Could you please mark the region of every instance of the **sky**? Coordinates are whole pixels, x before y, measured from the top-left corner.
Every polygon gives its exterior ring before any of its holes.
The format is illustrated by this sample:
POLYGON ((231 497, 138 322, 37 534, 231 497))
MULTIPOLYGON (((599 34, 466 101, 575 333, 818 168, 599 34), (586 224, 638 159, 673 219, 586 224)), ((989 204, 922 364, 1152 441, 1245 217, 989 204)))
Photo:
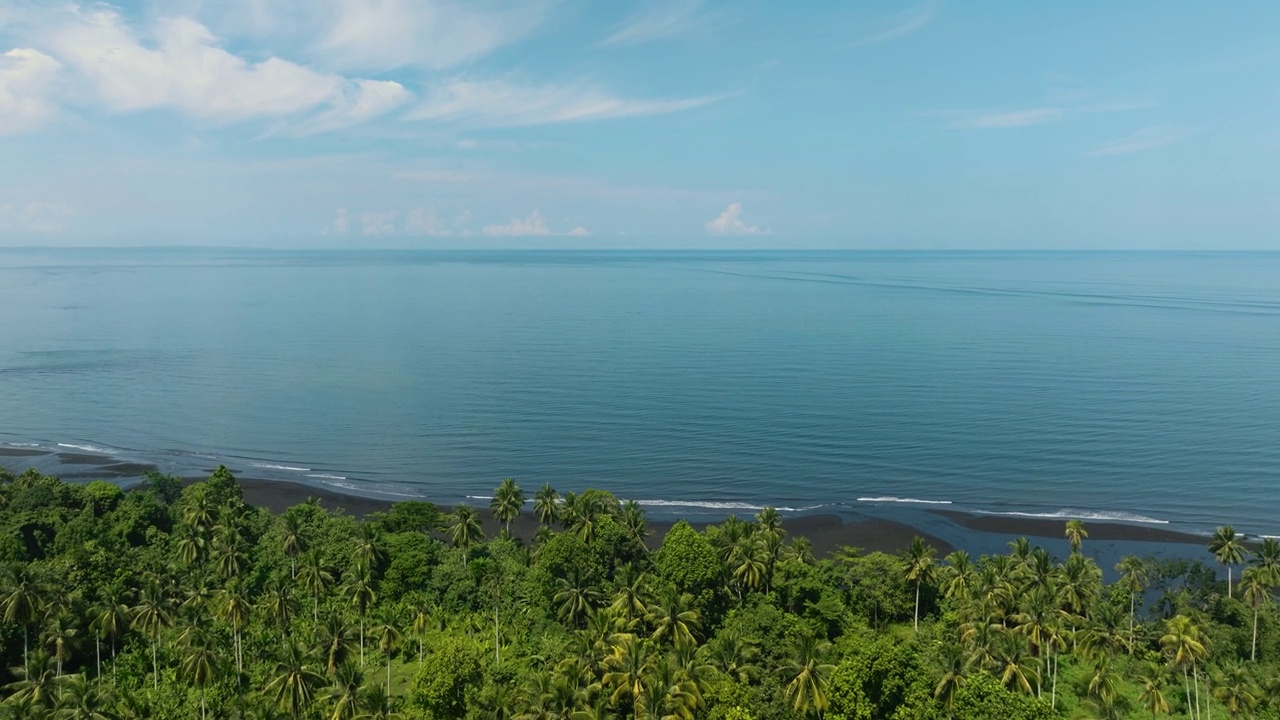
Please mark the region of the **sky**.
POLYGON ((495 0, 180 0, 121 4, 0 0, 0 246, 192 245, 299 248, 494 248, 1280 249, 1280 3, 1106 2, 855 2, 495 0))

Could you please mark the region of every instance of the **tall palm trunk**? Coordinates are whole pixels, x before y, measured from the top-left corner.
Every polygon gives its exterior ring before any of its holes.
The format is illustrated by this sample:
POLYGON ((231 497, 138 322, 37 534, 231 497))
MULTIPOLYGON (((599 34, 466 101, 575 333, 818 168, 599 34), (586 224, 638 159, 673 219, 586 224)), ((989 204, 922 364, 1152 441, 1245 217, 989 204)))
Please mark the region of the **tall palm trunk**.
POLYGON ((387 697, 391 697, 391 654, 388 650, 387 657, 387 665, 386 667, 387 677, 386 681, 387 685, 387 697))
POLYGON ((1187 671, 1185 666, 1183 667, 1184 675, 1184 690, 1186 694, 1186 700, 1189 714, 1193 719, 1195 716, 1195 707, 1192 706, 1191 697, 1191 693, 1187 671))
POLYGON ((1136 593, 1131 590, 1131 609, 1129 627, 1129 653, 1132 657, 1135 642, 1134 631, 1134 623, 1136 603, 1136 593))
POLYGON ((113 686, 118 685, 116 658, 116 639, 114 633, 112 636, 112 662, 113 682, 113 686))
POLYGON ((1195 696, 1196 710, 1197 718, 1201 713, 1202 707, 1200 703, 1199 684, 1198 669, 1193 663, 1192 668, 1192 679, 1195 696))
POLYGON ((95 652, 96 658, 97 678, 100 683, 101 677, 101 662, 100 641, 100 637, 95 634, 95 652))
POLYGON ((915 608, 913 628, 918 633, 919 598, 920 600, 920 586, 921 584, 918 580, 915 597, 915 608))
POLYGON ((153 667, 153 689, 158 691, 158 665, 157 652, 158 638, 154 638, 152 645, 153 667))
POLYGON ((1228 594, 1229 600, 1232 596, 1232 567, 1229 563, 1227 566, 1228 572, 1228 594))
POLYGON ((365 637, 364 624, 364 616, 362 612, 360 616, 360 664, 362 669, 365 663, 364 650, 364 641, 365 637))
POLYGON ((1256 662, 1257 629, 1258 627, 1258 606, 1255 604, 1253 620, 1253 631, 1251 647, 1251 662, 1256 662))

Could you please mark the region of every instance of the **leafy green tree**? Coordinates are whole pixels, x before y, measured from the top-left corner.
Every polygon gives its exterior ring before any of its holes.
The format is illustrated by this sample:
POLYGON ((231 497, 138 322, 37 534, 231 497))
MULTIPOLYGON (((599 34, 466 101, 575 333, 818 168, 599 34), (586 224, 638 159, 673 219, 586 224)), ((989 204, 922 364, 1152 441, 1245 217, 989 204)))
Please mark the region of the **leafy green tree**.
POLYGON ((1250 660, 1256 662, 1257 657, 1258 616, 1261 608, 1270 603, 1272 599, 1271 588, 1266 579, 1266 574, 1261 567, 1250 567, 1243 572, 1241 580, 1242 598, 1253 610, 1252 635, 1250 650, 1250 660))
POLYGON ((459 505, 454 510, 451 518, 450 537, 455 547, 459 547, 466 551, 483 538, 483 532, 480 522, 479 515, 474 509, 464 505, 459 505))
POLYGON ((153 579, 144 586, 137 603, 132 609, 131 624, 147 635, 151 643, 153 674, 153 689, 159 690, 159 668, 157 654, 162 632, 172 623, 172 604, 157 580, 153 579))
POLYGON ((297 575, 296 566, 298 556, 307 551, 308 545, 300 517, 296 513, 286 512, 282 520, 281 541, 283 551, 290 561, 290 577, 296 579, 297 575))
POLYGON ((422 669, 417 674, 413 682, 410 703, 427 717, 442 720, 459 720, 466 717, 468 707, 473 704, 475 694, 479 689, 483 674, 482 660, 484 652, 479 645, 469 639, 455 636, 446 636, 433 646, 422 669))
POLYGON ((1243 562, 1245 550, 1242 537, 1237 534, 1231 525, 1217 527, 1207 547, 1218 563, 1224 565, 1228 571, 1228 597, 1232 597, 1232 573, 1233 567, 1243 562))
POLYGON ((807 716, 811 713, 821 714, 828 707, 828 697, 827 692, 829 677, 836 667, 827 661, 831 648, 830 644, 805 634, 798 640, 791 655, 780 670, 783 679, 786 683, 786 694, 792 703, 793 709, 802 716, 807 716))
POLYGON ((6 624, 20 626, 23 632, 23 658, 24 668, 29 669, 28 657, 30 628, 44 608, 45 602, 46 587, 38 575, 28 566, 22 565, 9 570, 7 580, 0 603, 3 619, 6 624))
POLYGON ((559 518, 559 495, 550 484, 545 484, 535 493, 534 502, 534 509, 542 525, 547 526, 554 524, 559 518))
POLYGON ((198 625, 187 628, 182 634, 183 652, 181 666, 182 675, 200 692, 201 718, 207 718, 205 694, 205 689, 216 678, 216 653, 213 639, 209 631, 198 625))
POLYGON ((1136 611, 1136 599, 1146 588, 1149 578, 1147 563, 1139 557, 1129 555, 1123 557, 1115 568, 1120 574, 1120 585, 1129 592, 1130 600, 1129 627, 1129 646, 1131 655, 1135 643, 1134 626, 1136 611))

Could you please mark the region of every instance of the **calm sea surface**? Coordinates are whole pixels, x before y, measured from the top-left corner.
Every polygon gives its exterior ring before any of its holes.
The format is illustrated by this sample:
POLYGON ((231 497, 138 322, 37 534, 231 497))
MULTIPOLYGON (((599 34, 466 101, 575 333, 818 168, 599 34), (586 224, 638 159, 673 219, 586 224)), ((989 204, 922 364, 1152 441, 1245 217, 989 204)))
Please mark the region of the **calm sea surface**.
POLYGON ((516 476, 529 491, 548 481, 562 491, 597 486, 677 512, 740 512, 768 503, 790 508, 887 506, 902 501, 950 503, 950 509, 1158 521, 1201 530, 1228 521, 1250 532, 1280 533, 1280 254, 627 253, 128 251, 1 250, 0 255, 0 445, 63 453, 0 460, 85 478, 106 462, 146 462, 180 474, 204 472, 220 462, 249 476, 286 479, 375 496, 412 496, 447 502, 486 495, 502 477, 516 476))

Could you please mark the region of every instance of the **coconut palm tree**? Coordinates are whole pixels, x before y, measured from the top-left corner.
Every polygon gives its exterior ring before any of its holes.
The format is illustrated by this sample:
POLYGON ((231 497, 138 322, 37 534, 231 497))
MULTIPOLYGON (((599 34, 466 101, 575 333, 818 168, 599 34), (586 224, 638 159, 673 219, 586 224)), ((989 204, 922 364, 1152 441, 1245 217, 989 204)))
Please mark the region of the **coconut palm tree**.
POLYGON ((491 512, 496 519, 503 523, 505 532, 509 535, 511 522, 517 518, 525 502, 525 495, 519 486, 513 478, 508 477, 502 481, 496 489, 490 503, 491 512))
POLYGON ((647 586, 648 577, 646 573, 636 571, 633 566, 627 565, 618 571, 616 578, 617 587, 609 611, 623 629, 629 631, 639 622, 643 620, 648 611, 647 604, 648 599, 647 586))
POLYGON ((1243 543, 1243 537, 1237 534, 1232 526, 1227 525, 1217 528, 1208 544, 1208 548, 1219 564, 1226 566, 1228 573, 1228 598, 1232 597, 1232 574, 1233 566, 1241 564, 1244 560, 1245 549, 1243 543))
POLYGON ((1223 704, 1232 718, 1238 717, 1242 712, 1251 713, 1259 703, 1259 691, 1254 685, 1247 669, 1238 661, 1227 666, 1215 675, 1213 683, 1213 696, 1223 704))
POLYGON ((268 582, 260 602, 261 607, 270 620, 283 635, 290 635, 292 622, 298 608, 298 603, 294 596, 291 586, 286 582, 278 578, 268 582))
MULTIPOLYGON (((116 674, 115 661, 117 640, 129 629, 130 610, 123 602, 123 592, 118 588, 113 587, 105 593, 101 602, 96 609, 89 628, 94 634, 96 647, 100 648, 100 642, 105 638, 110 640, 111 650, 113 684, 115 684, 116 674)), ((97 676, 101 678, 101 661, 99 648, 97 655, 97 676)))
POLYGON ((302 581, 304 586, 313 599, 313 623, 318 622, 318 603, 320 598, 335 581, 334 573, 325 562, 323 557, 317 549, 312 549, 304 558, 302 573, 302 581))
POLYGON ((738 631, 731 628, 724 628, 699 649, 706 663, 724 675, 740 683, 747 683, 757 678, 761 669, 754 663, 761 653, 756 644, 745 637, 738 631))
POLYGON ((1120 691, 1121 679, 1119 674, 1115 672, 1109 660, 1101 660, 1095 664, 1088 678, 1087 691, 1090 698, 1106 718, 1115 718, 1115 703, 1120 691))
POLYGON ((1035 695, 1035 689, 1041 684, 1035 661, 1026 653, 1026 646, 1021 639, 1011 635, 1006 635, 1003 641, 998 643, 993 654, 995 662, 995 674, 1003 686, 1010 690, 1028 695, 1035 695))
POLYGON ((312 659, 301 646, 293 642, 287 642, 272 677, 263 690, 272 696, 276 705, 294 720, 298 720, 314 700, 314 691, 323 681, 322 676, 315 670, 312 659))
POLYGON ((1137 556, 1129 555, 1123 557, 1115 567, 1120 574, 1120 585, 1129 591, 1130 596, 1129 636, 1130 655, 1133 651, 1134 639, 1134 623, 1136 611, 1136 597, 1144 591, 1149 580, 1149 570, 1146 562, 1137 556))
POLYGON ((200 693, 201 718, 207 717, 205 694, 205 688, 216 676, 216 656, 213 639, 210 632, 200 625, 193 625, 185 630, 180 638, 183 644, 183 654, 180 668, 182 673, 200 693))
POLYGON ((329 720, 348 720, 358 714, 360 703, 360 694, 365 682, 361 669, 354 663, 348 661, 339 666, 335 672, 333 682, 324 692, 325 699, 333 703, 333 711, 329 716, 329 720))
POLYGON ((355 540, 356 558, 375 571, 385 559, 385 553, 381 545, 381 540, 376 526, 370 522, 360 525, 355 540))
POLYGON ((634 500, 628 500, 622 504, 619 517, 619 521, 628 537, 642 546, 649 533, 644 509, 634 500))
POLYGON ((12 668, 13 673, 18 679, 4 687, 12 692, 6 703, 28 701, 33 705, 47 710, 53 706, 60 683, 51 657, 41 649, 37 648, 29 657, 24 667, 12 668))
POLYGON ((762 537, 758 535, 741 538, 733 547, 729 560, 731 573, 738 587, 738 595, 741 600, 744 591, 750 591, 758 589, 762 586, 767 568, 762 537))
POLYGON ((70 657, 70 644, 78 633, 69 614, 65 612, 60 612, 47 622, 46 628, 41 634, 42 643, 48 650, 56 662, 56 676, 61 677, 64 662, 70 657))
POLYGON ((403 640, 403 635, 400 629, 401 618, 395 615, 386 618, 378 628, 378 646, 380 651, 384 653, 386 661, 386 693, 391 696, 391 668, 393 656, 403 640))
POLYGON ((1079 553, 1084 539, 1088 537, 1088 533, 1085 528, 1083 521, 1076 519, 1071 519, 1066 522, 1065 527, 1065 536, 1069 543, 1072 553, 1079 553))
POLYGON ((216 614, 231 626, 233 635, 233 648, 236 661, 237 676, 243 673, 243 662, 241 636, 243 628, 248 620, 252 609, 247 592, 241 583, 237 581, 232 581, 216 595, 216 614))
POLYGON ((543 526, 553 525, 558 519, 559 513, 559 496, 555 489, 548 483, 544 483, 534 496, 534 510, 543 526))
POLYGON ((615 707, 624 706, 627 701, 633 708, 642 695, 653 657, 650 647, 643 640, 632 634, 624 633, 615 636, 608 655, 602 660, 606 671, 601 680, 603 687, 612 690, 609 700, 615 707))
POLYGON ((1186 692, 1188 708, 1199 708, 1199 694, 1197 668, 1200 661, 1207 656, 1207 650, 1202 632, 1195 622, 1185 615, 1179 615, 1166 620, 1165 634, 1159 640, 1165 654, 1173 665, 1182 669, 1184 677, 1184 688, 1186 692), (1192 692, 1190 676, 1196 676, 1196 702, 1193 707, 1191 697, 1192 692))
POLYGON ((291 573, 291 579, 297 579, 296 566, 297 557, 307 550, 308 543, 304 534, 302 523, 297 513, 286 512, 282 520, 282 548, 286 556, 290 559, 291 573))
POLYGON ((656 643, 669 643, 673 645, 683 643, 696 644, 695 634, 700 630, 699 612, 691 607, 693 599, 689 593, 681 593, 673 588, 668 588, 660 598, 650 605, 647 620, 654 630, 649 638, 656 643))
POLYGON ((964 603, 969 599, 971 586, 975 572, 974 566, 968 553, 962 550, 955 550, 944 558, 945 565, 943 589, 944 595, 949 599, 959 603, 964 603))
POLYGON ((784 535, 786 531, 783 527, 780 515, 776 509, 772 507, 765 507, 756 514, 755 519, 757 529, 760 533, 775 535, 780 537, 784 535))
POLYGON ((1270 585, 1266 581, 1265 572, 1259 567, 1250 567, 1243 570, 1241 582, 1242 598, 1253 610, 1253 622, 1251 648, 1251 661, 1256 662, 1258 620, 1260 608, 1272 601, 1270 585))
POLYGON ((924 583, 931 582, 934 575, 934 557, 936 550, 931 546, 927 545, 923 538, 915 535, 904 556, 904 576, 907 581, 915 584, 915 596, 914 629, 918 632, 919 609, 921 588, 924 583))
POLYGON ((248 561, 247 555, 245 551, 245 543, 238 529, 233 525, 220 525, 214 529, 214 547, 215 569, 219 577, 224 581, 239 577, 243 572, 248 561))
POLYGON ((588 576, 579 569, 574 568, 567 578, 559 578, 559 590, 553 598, 558 607, 558 615, 571 627, 580 627, 583 621, 594 614, 600 599, 600 594, 588 576))
POLYGON ((1153 720, 1159 715, 1171 713, 1171 707, 1163 692, 1168 679, 1166 669, 1157 663, 1148 662, 1143 665, 1137 679, 1140 690, 1138 698, 1143 707, 1151 712, 1153 720))
POLYGON ((947 710, 950 718, 955 698, 959 691, 964 686, 966 671, 966 663, 961 645, 949 643, 942 646, 941 669, 940 677, 934 688, 933 695, 947 710))
POLYGON ((316 645, 325 664, 325 671, 328 675, 333 676, 341 664, 346 661, 350 654, 354 641, 350 630, 341 614, 332 611, 326 616, 326 620, 319 626, 316 639, 316 645))
POLYGON ((142 631, 151 641, 153 672, 153 689, 158 690, 158 663, 157 652, 162 631, 172 623, 171 603, 157 580, 153 578, 144 587, 139 596, 138 602, 132 609, 132 626, 142 631))
POLYGON ((1254 552, 1251 564, 1260 569, 1267 584, 1273 587, 1280 586, 1280 542, 1273 538, 1266 538, 1254 552))
POLYGON ((394 709, 394 698, 386 693, 381 685, 374 684, 366 686, 359 695, 360 706, 357 713, 351 720, 401 720, 405 717, 394 709))
POLYGON ((24 668, 29 670, 28 659, 30 626, 35 622, 45 606, 47 589, 41 578, 33 572, 30 566, 24 564, 10 569, 0 604, 3 620, 6 624, 22 626, 24 646, 23 647, 24 668))
POLYGON ((80 674, 65 677, 59 689, 59 697, 56 708, 51 717, 55 720, 113 720, 116 716, 111 709, 113 698, 106 692, 90 683, 80 674))
POLYGON ((412 607, 412 632, 418 643, 418 664, 420 668, 423 662, 425 637, 433 622, 435 613, 434 609, 422 602, 417 602, 412 607))
POLYGON ((480 523, 479 515, 476 510, 465 505, 459 505, 453 510, 450 527, 450 537, 454 546, 468 551, 471 546, 483 539, 483 530, 480 523))
POLYGON ((827 685, 829 677, 836 667, 826 661, 831 644, 808 635, 803 635, 797 642, 790 657, 785 661, 781 668, 782 680, 786 683, 785 692, 795 711, 802 716, 807 716, 815 711, 819 718, 828 705, 827 685))
POLYGON ((180 532, 176 547, 180 558, 185 565, 192 566, 199 562, 209 550, 208 531, 201 527, 183 523, 180 532))
POLYGON ((352 577, 346 588, 346 594, 351 605, 356 609, 359 619, 360 668, 364 667, 365 618, 369 607, 377 600, 376 582, 369 567, 362 558, 357 561, 352 573, 352 577))

